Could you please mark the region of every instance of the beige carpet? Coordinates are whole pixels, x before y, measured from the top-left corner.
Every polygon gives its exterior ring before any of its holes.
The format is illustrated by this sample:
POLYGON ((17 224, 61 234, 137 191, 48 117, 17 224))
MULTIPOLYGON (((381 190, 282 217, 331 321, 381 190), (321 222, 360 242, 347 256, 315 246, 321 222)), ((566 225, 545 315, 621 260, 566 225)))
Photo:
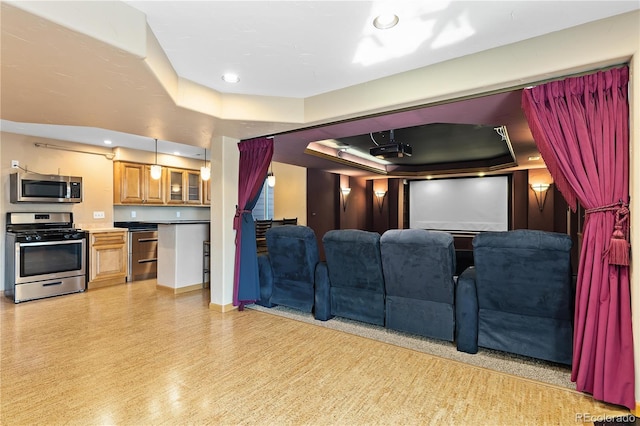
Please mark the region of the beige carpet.
POLYGON ((252 303, 248 308, 289 318, 295 320, 368 338, 468 364, 566 388, 575 389, 575 384, 570 381, 571 369, 567 366, 512 354, 481 348, 477 354, 470 354, 457 351, 455 343, 437 340, 386 329, 382 327, 342 318, 335 317, 327 321, 317 321, 311 313, 307 313, 281 306, 266 308, 252 303))

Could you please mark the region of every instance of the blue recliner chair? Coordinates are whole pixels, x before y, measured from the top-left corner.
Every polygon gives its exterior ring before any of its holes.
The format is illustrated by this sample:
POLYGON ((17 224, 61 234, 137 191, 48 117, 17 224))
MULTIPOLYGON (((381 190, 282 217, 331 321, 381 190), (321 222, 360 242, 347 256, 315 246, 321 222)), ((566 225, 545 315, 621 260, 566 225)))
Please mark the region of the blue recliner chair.
POLYGON ((475 266, 467 269, 460 275, 457 285, 456 302, 457 333, 456 337, 458 350, 476 354, 479 346, 569 365, 572 361, 573 319, 574 294, 570 256, 572 241, 568 235, 534 230, 517 230, 505 232, 487 232, 479 234, 473 240, 474 260, 475 266))
POLYGON ((380 237, 379 233, 351 229, 347 230, 333 230, 326 233, 322 239, 326 257, 326 264, 322 263, 319 268, 319 275, 326 267, 329 280, 329 289, 326 293, 318 292, 316 303, 316 319, 326 320, 334 316, 342 317, 378 325, 384 325, 384 307, 385 290, 380 253, 380 237))
MULTIPOLYGON (((308 312, 313 311, 316 287, 316 269, 319 262, 318 246, 314 231, 310 228, 305 226, 290 225, 286 226, 273 227, 266 232, 267 254, 258 255, 261 297, 257 303, 263 306, 270 307, 277 305, 282 305, 308 312)), ((319 285, 328 286, 326 280, 319 285)))
POLYGON ((419 229, 407 229, 403 230, 388 230, 381 236, 381 252, 386 292, 386 328, 449 341, 454 341, 455 319, 454 299, 455 289, 454 275, 456 267, 454 242, 451 234, 444 232, 419 229))

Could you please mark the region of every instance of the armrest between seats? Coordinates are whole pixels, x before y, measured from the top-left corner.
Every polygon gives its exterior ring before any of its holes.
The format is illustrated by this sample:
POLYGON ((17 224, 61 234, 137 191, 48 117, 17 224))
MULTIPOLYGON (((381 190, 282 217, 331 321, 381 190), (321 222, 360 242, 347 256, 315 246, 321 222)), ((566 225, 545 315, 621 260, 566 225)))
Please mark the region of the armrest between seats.
POLYGON ((316 265, 315 274, 314 305, 314 315, 316 320, 326 321, 332 318, 331 312, 330 289, 330 284, 328 270, 326 262, 320 262, 316 265))
POLYGON ((457 350, 473 354, 478 353, 478 303, 476 287, 476 271, 474 266, 469 267, 459 276, 456 289, 456 303, 455 307, 456 317, 456 336, 457 350))

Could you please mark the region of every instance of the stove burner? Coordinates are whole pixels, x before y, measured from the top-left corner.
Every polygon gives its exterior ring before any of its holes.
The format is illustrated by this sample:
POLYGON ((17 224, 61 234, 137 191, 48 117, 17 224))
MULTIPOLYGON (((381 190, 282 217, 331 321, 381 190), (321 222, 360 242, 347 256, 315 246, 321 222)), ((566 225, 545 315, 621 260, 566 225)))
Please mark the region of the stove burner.
POLYGON ((18 213, 7 213, 7 233, 14 234, 17 242, 29 242, 52 241, 77 240, 85 237, 85 232, 77 228, 73 227, 73 218, 71 213, 18 213))

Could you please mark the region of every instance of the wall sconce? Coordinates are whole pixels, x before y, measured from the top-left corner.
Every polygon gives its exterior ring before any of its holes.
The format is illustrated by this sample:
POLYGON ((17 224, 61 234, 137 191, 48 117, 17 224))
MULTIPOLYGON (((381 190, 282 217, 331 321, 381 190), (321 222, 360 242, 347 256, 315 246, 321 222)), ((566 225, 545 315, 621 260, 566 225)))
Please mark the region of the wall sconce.
POLYGON ((211 171, 210 167, 207 167, 206 154, 206 149, 205 147, 204 160, 204 164, 200 169, 201 178, 204 182, 209 180, 211 175, 211 171))
POLYGON ((275 186, 276 182, 276 178, 273 172, 272 167, 272 162, 270 165, 271 170, 268 172, 267 177, 267 182, 268 186, 272 188, 275 186))
POLYGON ((161 166, 157 164, 157 139, 155 139, 155 161, 154 165, 151 166, 150 171, 150 172, 152 179, 157 180, 162 176, 162 168, 161 166))
POLYGON ((551 184, 541 183, 531 184, 530 186, 533 191, 540 211, 543 211, 547 196, 548 190, 551 184))
POLYGON ((375 190, 374 193, 376 197, 377 202, 380 213, 382 213, 382 212, 384 201, 387 191, 383 190, 375 190))
POLYGON ((346 211, 347 202, 347 198, 351 191, 351 188, 349 187, 343 187, 341 188, 341 192, 343 207, 343 211, 346 211))

